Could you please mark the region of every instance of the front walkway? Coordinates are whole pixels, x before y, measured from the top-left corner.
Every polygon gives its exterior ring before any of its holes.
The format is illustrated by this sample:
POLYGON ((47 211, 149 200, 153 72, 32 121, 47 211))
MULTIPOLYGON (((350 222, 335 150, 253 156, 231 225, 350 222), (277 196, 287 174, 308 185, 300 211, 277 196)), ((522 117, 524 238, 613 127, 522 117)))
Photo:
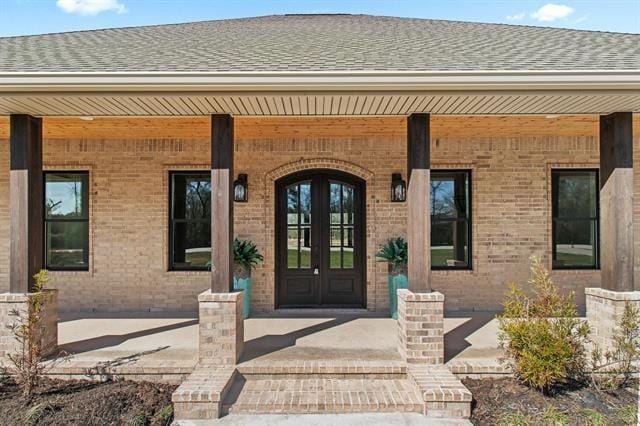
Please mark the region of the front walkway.
MULTIPOLYGON (((59 346, 69 356, 66 361, 58 362, 51 373, 81 377, 105 378, 113 376, 178 383, 191 372, 197 361, 197 320, 192 313, 178 314, 139 313, 135 314, 82 314, 61 314, 59 326, 59 346)), ((291 365, 290 361, 333 361, 358 360, 381 364, 401 361, 397 349, 397 324, 395 320, 370 314, 365 311, 315 314, 300 311, 284 314, 274 314, 245 320, 245 349, 240 367, 255 367, 263 364, 276 365, 280 362, 291 365)), ((498 360, 497 325, 493 314, 473 312, 467 315, 459 314, 445 318, 445 359, 454 373, 481 374, 502 372, 498 360)))

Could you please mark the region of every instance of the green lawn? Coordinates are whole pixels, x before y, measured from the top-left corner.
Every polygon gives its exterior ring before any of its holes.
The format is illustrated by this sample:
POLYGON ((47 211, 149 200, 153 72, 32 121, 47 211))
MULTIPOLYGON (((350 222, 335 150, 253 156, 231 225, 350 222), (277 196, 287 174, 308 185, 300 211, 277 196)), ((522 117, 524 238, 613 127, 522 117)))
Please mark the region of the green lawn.
POLYGON ((558 252, 556 254, 556 262, 563 265, 570 266, 589 266, 593 265, 593 260, 592 256, 579 254, 558 252))
POLYGON ((189 262, 192 267, 205 267, 211 259, 211 254, 208 250, 203 252, 198 252, 186 253, 185 260, 188 264, 189 262))

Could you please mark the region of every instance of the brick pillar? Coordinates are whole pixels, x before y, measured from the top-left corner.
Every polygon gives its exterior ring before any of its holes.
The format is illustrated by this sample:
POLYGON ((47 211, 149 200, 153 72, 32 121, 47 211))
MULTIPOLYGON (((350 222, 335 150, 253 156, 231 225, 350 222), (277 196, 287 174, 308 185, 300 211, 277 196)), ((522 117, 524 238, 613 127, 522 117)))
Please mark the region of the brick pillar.
POLYGON ((398 294, 398 309, 399 351, 403 359, 409 363, 444 364, 444 295, 438 292, 424 293, 414 293, 406 289, 399 289, 398 294))
POLYGON ((225 293, 213 293, 209 289, 199 295, 199 361, 204 364, 226 366, 234 366, 240 358, 244 345, 243 292, 225 293))
POLYGON ((601 349, 606 350, 612 347, 613 342, 612 338, 623 314, 626 302, 633 303, 636 307, 640 307, 640 291, 626 292, 620 292, 599 288, 588 288, 585 290, 586 296, 586 309, 587 319, 591 334, 590 336, 593 342, 597 344, 601 349))
MULTIPOLYGON (((0 296, 0 359, 4 358, 8 355, 17 353, 21 351, 20 345, 16 340, 11 329, 11 326, 18 323, 19 319, 11 313, 17 310, 25 319, 30 302, 37 294, 31 293, 27 294, 23 293, 2 293, 0 296)), ((42 297, 43 307, 41 313, 41 320, 40 339, 42 351, 42 356, 46 356, 52 353, 56 350, 58 342, 58 290, 54 289, 47 289, 42 292, 42 297)))

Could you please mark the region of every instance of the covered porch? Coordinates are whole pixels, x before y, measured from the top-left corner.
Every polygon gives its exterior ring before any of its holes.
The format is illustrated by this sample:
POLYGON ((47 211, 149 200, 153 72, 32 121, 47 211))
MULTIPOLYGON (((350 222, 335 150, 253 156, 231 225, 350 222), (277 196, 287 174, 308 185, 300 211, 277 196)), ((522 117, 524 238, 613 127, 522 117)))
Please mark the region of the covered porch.
MULTIPOLYGON (((68 360, 58 363, 48 374, 70 378, 89 378, 102 380, 119 377, 126 379, 160 381, 178 384, 192 372, 198 361, 198 318, 189 312, 169 314, 62 314, 58 325, 59 349, 68 354, 68 360)), ((324 311, 259 315, 245 321, 245 348, 240 365, 249 368, 273 365, 293 369, 322 362, 335 368, 351 363, 355 369, 359 362, 367 362, 381 366, 399 364, 401 360, 397 348, 397 322, 385 315, 324 311), (367 339, 354 339, 353 336, 367 336, 367 339)), ((499 359, 501 354, 497 337, 497 325, 494 315, 490 313, 467 312, 444 317, 445 364, 461 377, 507 374, 499 359)))
MULTIPOLYGON (((594 89, 588 80, 572 83, 574 76, 564 75, 562 90, 554 90, 541 75, 534 92, 529 81, 504 85, 503 76, 490 76, 479 86, 450 91, 421 80, 419 89, 385 92, 370 89, 373 82, 358 82, 353 91, 326 94, 278 92, 276 84, 260 94, 168 91, 161 94, 123 93, 24 94, 17 91, 0 98, 9 117, 4 126, 7 192, 8 293, 2 296, 4 309, 28 301, 32 275, 46 265, 50 241, 44 204, 47 174, 80 172, 87 178, 81 218, 88 228, 82 247, 82 268, 51 268, 52 307, 60 306, 59 326, 48 325, 51 352, 57 345, 76 353, 68 365, 57 366, 61 375, 187 378, 173 397, 177 416, 182 419, 213 418, 233 410, 259 412, 279 409, 282 396, 290 410, 411 410, 435 416, 468 417, 472 397, 454 374, 505 374, 497 362, 496 328, 492 312, 499 310, 509 281, 526 282, 531 255, 540 256, 564 291, 573 291, 601 340, 615 318, 615 305, 629 297, 634 300, 640 261, 633 254, 638 245, 638 169, 634 167, 634 114, 639 100, 637 92, 616 88, 594 89), (557 239, 556 222, 573 219, 557 216, 557 171, 583 172, 591 192, 574 194, 586 203, 587 235, 576 242, 557 239), (398 320, 389 319, 388 265, 375 259, 380 246, 395 236, 408 240, 408 288, 398 291, 398 320), (253 273, 252 318, 243 320, 243 292, 234 291, 233 238, 252 239, 266 259, 253 273), (187 184, 180 190, 179 183, 191 179, 208 188, 206 205, 196 217, 188 217, 187 184), (292 380, 316 398, 332 385, 341 402, 294 402, 300 395, 292 380), (402 396, 389 405, 375 398, 345 405, 344 396, 350 392, 402 396), (394 199, 391 188, 398 173, 406 186, 406 198, 394 199), (247 199, 236 199, 234 182, 246 178, 247 199), (316 308, 355 309, 338 315, 322 313, 316 308), (254 400, 265 391, 275 392, 276 401, 254 400), (452 189, 434 195, 434 181, 452 189), (175 231, 194 224, 195 233, 175 231), (303 192, 308 191, 310 204, 305 211, 303 192), (436 202, 444 207, 444 213, 433 212, 436 202), (265 388, 274 380, 279 389, 265 388)), ((51 309, 48 323, 55 324, 59 311, 51 309)))

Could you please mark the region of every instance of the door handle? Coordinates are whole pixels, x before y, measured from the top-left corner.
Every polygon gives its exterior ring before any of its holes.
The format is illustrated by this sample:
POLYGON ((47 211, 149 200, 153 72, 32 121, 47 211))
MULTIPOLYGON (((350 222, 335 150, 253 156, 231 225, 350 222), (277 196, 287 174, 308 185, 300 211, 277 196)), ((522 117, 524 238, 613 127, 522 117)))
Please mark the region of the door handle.
POLYGON ((316 267, 314 267, 313 274, 315 275, 319 275, 319 269, 316 265, 316 267))

